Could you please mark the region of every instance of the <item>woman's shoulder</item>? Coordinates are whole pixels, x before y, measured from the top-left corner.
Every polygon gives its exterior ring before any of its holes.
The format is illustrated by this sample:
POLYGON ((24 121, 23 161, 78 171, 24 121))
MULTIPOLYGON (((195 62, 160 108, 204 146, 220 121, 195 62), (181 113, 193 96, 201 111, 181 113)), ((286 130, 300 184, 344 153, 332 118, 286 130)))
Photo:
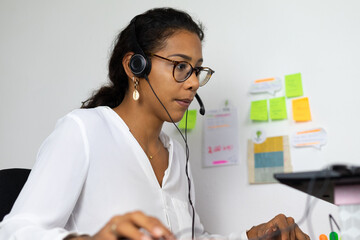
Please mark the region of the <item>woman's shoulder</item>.
POLYGON ((64 116, 58 120, 56 125, 60 125, 67 122, 71 121, 72 122, 76 122, 76 124, 82 126, 86 126, 86 128, 97 125, 97 126, 106 119, 106 112, 108 107, 104 106, 100 106, 100 107, 84 109, 75 109, 68 113, 64 116))
POLYGON ((105 106, 98 106, 100 107, 90 108, 85 108, 75 109, 68 113, 65 117, 68 116, 72 117, 85 118, 96 118, 101 116, 102 115, 101 113, 105 111, 109 107, 105 106))
POLYGON ((103 119, 106 118, 106 112, 109 111, 110 108, 106 106, 98 106, 100 107, 92 108, 85 108, 75 109, 70 112, 63 117, 66 118, 74 118, 84 122, 98 121, 103 119))

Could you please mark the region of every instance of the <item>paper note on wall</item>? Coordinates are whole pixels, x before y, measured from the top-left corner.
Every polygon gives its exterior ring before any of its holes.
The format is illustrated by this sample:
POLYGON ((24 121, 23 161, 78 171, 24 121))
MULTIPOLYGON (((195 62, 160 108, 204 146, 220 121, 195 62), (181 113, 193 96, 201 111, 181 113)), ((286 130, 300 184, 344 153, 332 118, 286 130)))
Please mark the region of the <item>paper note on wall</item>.
POLYGON ((250 118, 251 120, 258 121, 267 121, 268 119, 268 112, 267 105, 267 101, 266 99, 264 100, 252 101, 251 103, 250 118))
POLYGON ((264 129, 258 128, 254 131, 253 132, 252 137, 252 141, 255 143, 259 144, 264 142, 266 140, 267 136, 266 131, 264 129))
POLYGON ((322 128, 316 128, 318 129, 313 129, 304 131, 296 132, 291 138, 291 142, 292 146, 297 147, 313 147, 319 149, 321 148, 321 146, 325 145, 327 141, 327 135, 326 131, 322 128))
POLYGON ((187 123, 186 125, 186 112, 184 115, 180 122, 179 121, 178 127, 181 129, 185 129, 186 126, 188 130, 190 130, 194 129, 196 125, 197 111, 198 110, 188 110, 187 123))
POLYGON ((278 92, 281 88, 282 87, 281 80, 280 78, 264 78, 266 79, 261 79, 255 80, 252 84, 250 88, 250 93, 256 93, 267 92, 274 95, 277 90, 278 92))
POLYGON ((278 182, 273 178, 274 173, 288 172, 292 171, 288 136, 280 136, 278 137, 270 137, 266 139, 263 143, 259 144, 254 143, 252 140, 248 140, 248 159, 249 183, 253 184, 264 183, 273 183, 278 182))
POLYGON ((297 74, 286 75, 285 78, 285 85, 286 97, 290 98, 293 97, 298 97, 303 95, 303 89, 302 84, 301 73, 295 73, 297 74))
POLYGON ((278 98, 273 98, 269 100, 270 112, 270 119, 275 120, 287 119, 286 102, 285 97, 280 97, 278 98))
POLYGON ((239 142, 238 124, 237 117, 237 113, 236 108, 227 108, 229 109, 216 110, 208 111, 205 116, 205 120, 203 136, 204 136, 203 157, 203 166, 206 167, 229 165, 238 164, 239 142))
POLYGON ((311 115, 308 97, 303 97, 305 98, 301 98, 292 100, 292 107, 293 115, 293 119, 298 122, 303 121, 310 121, 311 119, 311 115))

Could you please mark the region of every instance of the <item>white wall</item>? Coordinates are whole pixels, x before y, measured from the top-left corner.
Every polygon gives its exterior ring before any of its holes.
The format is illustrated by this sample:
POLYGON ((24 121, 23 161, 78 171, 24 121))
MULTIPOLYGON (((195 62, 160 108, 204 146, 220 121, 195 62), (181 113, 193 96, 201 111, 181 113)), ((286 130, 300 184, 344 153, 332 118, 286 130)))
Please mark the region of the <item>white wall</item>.
MULTIPOLYGON (((356 108, 360 102, 357 96, 360 86, 360 46, 360 2, 353 0, 292 0, 176 1, 116 0, 100 1, 78 0, 74 1, 16 0, 1 0, 0 5, 0 150, 0 169, 14 167, 32 167, 40 144, 53 128, 56 120, 71 110, 80 106, 90 93, 106 81, 108 55, 115 36, 130 20, 135 15, 153 7, 168 6, 184 9, 206 25, 206 37, 204 45, 204 64, 216 69, 216 73, 207 86, 199 91, 207 109, 219 108, 227 98, 239 110, 240 164, 232 167, 201 169, 201 149, 202 119, 198 119, 197 128, 190 133, 191 163, 197 191, 197 209, 205 226, 209 231, 223 234, 243 229, 267 220, 280 212, 290 215, 299 221, 304 211, 306 195, 278 184, 249 186, 247 179, 246 152, 246 141, 256 127, 264 127, 270 136, 285 135, 297 130, 315 127, 324 127, 329 133, 329 143, 320 151, 313 149, 291 150, 291 154, 294 170, 319 169, 328 164, 338 162, 360 164, 360 155, 358 150, 360 127, 357 123, 360 115, 356 108), (249 122, 249 104, 254 98, 248 94, 250 82, 256 79, 289 74, 302 72, 305 95, 309 97, 313 121, 296 125, 290 120, 256 124, 249 122)), ((312 218, 308 218, 301 226, 306 231, 311 232, 308 222, 316 236, 329 233, 328 213, 334 214, 337 219, 337 207, 319 200, 313 210, 312 218)), ((180 140, 174 129, 167 124, 166 131, 180 140)), ((195 102, 191 108, 199 108, 195 102)))

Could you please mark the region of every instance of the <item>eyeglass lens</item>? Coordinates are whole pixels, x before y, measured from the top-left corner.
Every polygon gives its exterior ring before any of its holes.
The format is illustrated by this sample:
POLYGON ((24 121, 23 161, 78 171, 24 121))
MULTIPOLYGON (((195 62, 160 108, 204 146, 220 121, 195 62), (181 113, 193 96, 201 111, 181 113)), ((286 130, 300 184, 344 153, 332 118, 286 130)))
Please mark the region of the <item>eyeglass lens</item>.
MULTIPOLYGON (((186 62, 179 62, 174 69, 174 76, 175 80, 180 82, 184 81, 189 78, 192 73, 192 68, 190 64, 186 62)), ((201 86, 205 85, 210 78, 212 73, 210 69, 204 68, 205 69, 201 69, 197 74, 197 77, 199 81, 200 86, 201 86)))
POLYGON ((209 80, 212 74, 211 70, 204 68, 206 69, 202 69, 199 73, 197 77, 198 77, 200 86, 202 86, 206 84, 209 80))

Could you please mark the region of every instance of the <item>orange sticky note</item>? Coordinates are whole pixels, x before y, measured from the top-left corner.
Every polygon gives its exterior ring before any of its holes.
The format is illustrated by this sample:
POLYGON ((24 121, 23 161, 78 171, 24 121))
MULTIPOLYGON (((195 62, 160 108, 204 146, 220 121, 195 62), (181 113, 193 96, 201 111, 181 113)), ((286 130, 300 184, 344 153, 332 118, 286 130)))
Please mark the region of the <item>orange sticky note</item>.
POLYGON ((292 100, 292 107, 293 115, 293 119, 298 122, 305 121, 310 121, 311 119, 311 115, 308 97, 303 97, 305 98, 301 98, 292 100))

